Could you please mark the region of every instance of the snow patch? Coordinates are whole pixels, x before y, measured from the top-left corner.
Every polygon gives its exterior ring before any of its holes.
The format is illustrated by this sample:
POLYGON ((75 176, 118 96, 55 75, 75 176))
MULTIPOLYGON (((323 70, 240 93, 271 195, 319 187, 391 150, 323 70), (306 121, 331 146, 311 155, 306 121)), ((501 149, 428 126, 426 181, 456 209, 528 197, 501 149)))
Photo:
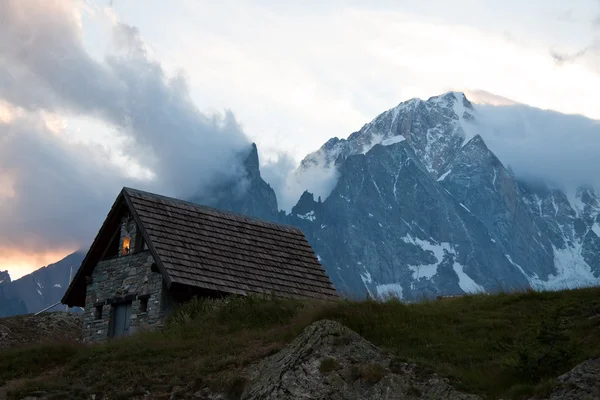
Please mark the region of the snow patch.
POLYGON ((567 198, 571 206, 575 212, 578 217, 583 210, 584 210, 585 206, 585 205, 578 194, 576 189, 574 189, 570 188, 570 189, 564 191, 567 198))
POLYGON ((360 274, 362 280, 366 287, 367 283, 372 283, 372 279, 371 275, 368 271, 364 271, 366 272, 360 274))
POLYGON ((590 267, 585 261, 582 256, 580 250, 581 245, 571 246, 563 249, 559 249, 553 246, 554 256, 554 263, 557 273, 553 275, 549 275, 546 280, 542 280, 535 273, 531 276, 527 275, 521 266, 515 263, 508 254, 507 259, 521 271, 528 279, 532 287, 538 290, 556 290, 573 289, 582 287, 586 287, 598 284, 599 278, 595 277, 590 267))
POLYGON ((432 252, 436 261, 434 264, 408 265, 408 267, 412 272, 413 278, 416 280, 423 278, 430 279, 437 274, 437 269, 440 263, 443 261, 445 252, 452 254, 456 254, 449 243, 443 243, 437 244, 424 240, 414 238, 409 234, 401 239, 406 243, 412 244, 419 247, 425 251, 432 252))
POLYGON ((452 107, 454 112, 458 118, 458 126, 463 129, 464 137, 463 146, 476 136, 473 127, 468 125, 468 121, 464 119, 465 113, 469 114, 469 112, 464 105, 464 94, 460 93, 453 93, 454 99, 452 107))
MULTIPOLYGON (((414 238, 409 234, 402 238, 405 243, 409 243, 417 246, 426 251, 432 252, 436 260, 436 263, 425 265, 408 265, 409 269, 413 272, 413 278, 416 280, 422 278, 430 279, 437 274, 437 268, 444 259, 446 253, 456 256, 456 251, 449 243, 443 242, 438 244, 416 238, 414 238)), ((464 272, 464 266, 454 261, 453 268, 459 280, 459 287, 466 293, 485 292, 484 288, 476 282, 464 272)))
POLYGON ((311 211, 303 215, 297 214, 296 215, 298 218, 311 221, 315 221, 316 218, 314 214, 314 211, 311 211))
POLYGON ((456 261, 453 265, 453 268, 459 279, 459 287, 466 293, 484 293, 485 289, 480 285, 478 284, 464 272, 464 267, 456 261))
POLYGON ((36 289, 39 295, 42 296, 43 296, 42 292, 38 289, 36 289))
POLYGON ((437 268, 440 262, 438 259, 438 263, 427 265, 409 266, 409 268, 412 272, 415 280, 422 278, 430 279, 437 274, 437 268))
POLYGON ((554 275, 550 275, 546 281, 535 279, 532 282, 535 286, 551 290, 557 290, 590 286, 598 283, 599 279, 595 277, 590 267, 581 255, 581 244, 576 246, 559 249, 553 246, 554 254, 554 262, 557 273, 554 275))
POLYGON ((398 135, 384 140, 380 143, 384 146, 388 146, 393 144, 402 142, 406 140, 404 136, 400 135, 398 135))
POLYGON ((592 231, 599 237, 600 237, 600 223, 596 222, 592 227, 592 231))
POLYGON ((59 284, 54 284, 53 287, 57 288, 61 288, 63 287, 59 284))
POLYGON ((531 282, 532 279, 537 279, 537 275, 533 274, 535 275, 535 278, 530 277, 519 264, 515 263, 512 259, 510 255, 506 254, 505 255, 505 256, 512 265, 518 268, 523 275, 531 282))
POLYGON ((321 262, 321 258, 320 255, 317 255, 317 258, 319 262, 321 262))
POLYGON ((402 286, 398 283, 393 283, 391 284, 384 284, 376 286, 377 294, 380 298, 387 298, 394 297, 402 300, 403 291, 402 286))
POLYGON ((462 203, 459 203, 462 207, 470 213, 472 212, 462 203))
POLYGON ((440 176, 437 180, 439 182, 444 180, 452 171, 451 169, 447 171, 440 176))
POLYGON ((368 216, 372 218, 373 217, 375 216, 371 213, 368 213, 368 216))

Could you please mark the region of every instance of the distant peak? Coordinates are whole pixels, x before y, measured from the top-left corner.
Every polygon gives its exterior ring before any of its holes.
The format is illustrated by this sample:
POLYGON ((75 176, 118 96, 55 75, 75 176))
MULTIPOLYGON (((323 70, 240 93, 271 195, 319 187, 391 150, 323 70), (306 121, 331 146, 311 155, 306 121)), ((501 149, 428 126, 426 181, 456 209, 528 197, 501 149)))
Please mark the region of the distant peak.
POLYGON ((300 198, 300 200, 310 200, 311 202, 314 201, 314 194, 310 192, 307 190, 305 190, 302 194, 300 198))
POLYGON ((252 143, 250 150, 245 160, 244 164, 248 173, 252 177, 260 177, 259 164, 259 160, 257 147, 255 143, 252 143))
POLYGON ((489 151, 489 149, 483 138, 482 138, 480 134, 475 134, 475 135, 464 143, 463 146, 465 148, 477 149, 489 151))
POLYGON ((9 283, 11 282, 11 278, 8 271, 7 270, 5 271, 0 271, 0 283, 9 283))
POLYGON ((463 92, 450 91, 437 96, 430 97, 427 101, 429 103, 437 103, 442 101, 447 103, 454 104, 455 102, 462 103, 463 106, 468 109, 473 109, 472 103, 471 103, 463 92))

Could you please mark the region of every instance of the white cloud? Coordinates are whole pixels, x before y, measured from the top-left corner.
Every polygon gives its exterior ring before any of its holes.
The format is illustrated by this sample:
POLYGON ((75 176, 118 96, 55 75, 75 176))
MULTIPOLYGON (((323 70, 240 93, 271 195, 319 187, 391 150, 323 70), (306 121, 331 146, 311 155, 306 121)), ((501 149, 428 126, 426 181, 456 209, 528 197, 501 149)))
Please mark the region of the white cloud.
POLYGON ((600 152, 600 121, 591 120, 581 116, 560 114, 556 112, 538 109, 523 105, 496 106, 490 105, 476 105, 478 125, 477 131, 484 139, 489 148, 494 152, 505 165, 510 165, 518 176, 529 178, 541 178, 558 186, 569 189, 579 185, 592 185, 600 189, 600 164, 597 159, 600 152))
POLYGON ((121 186, 152 188, 164 194, 185 197, 208 191, 213 184, 242 178, 244 174, 240 156, 246 157, 250 142, 230 111, 220 114, 203 114, 190 99, 187 83, 181 75, 167 76, 159 62, 151 60, 136 28, 123 24, 111 25, 115 40, 114 51, 102 60, 95 59, 82 44, 81 13, 72 7, 78 3, 68 0, 8 0, 0 2, 0 167, 1 182, 10 184, 0 195, 0 268, 12 261, 4 256, 24 251, 48 253, 60 249, 72 249, 89 244, 121 186))
POLYGON ((316 201, 320 196, 323 201, 330 195, 338 180, 339 176, 337 169, 333 165, 328 167, 323 167, 326 163, 320 158, 324 155, 321 153, 314 154, 317 163, 306 168, 296 168, 297 164, 293 161, 292 157, 285 153, 280 153, 278 157, 265 161, 261 167, 263 179, 271 184, 277 196, 279 208, 289 212, 295 206, 303 192, 307 191, 313 194, 316 201))
MULTIPOLYGON (((255 141, 272 146, 277 139, 279 149, 288 152, 297 161, 331 137, 345 137, 384 110, 411 97, 427 98, 449 90, 484 90, 518 102, 569 113, 579 113, 600 119, 600 74, 584 62, 558 67, 548 52, 556 43, 567 49, 575 49, 588 43, 589 35, 579 20, 594 12, 590 0, 579 0, 572 5, 574 22, 563 22, 558 17, 565 12, 564 6, 558 1, 525 3, 516 1, 505 3, 458 1, 451 4, 440 0, 431 0, 422 3, 374 2, 311 2, 311 7, 298 7, 288 2, 259 1, 206 3, 188 2, 168 6, 170 11, 162 20, 163 28, 152 40, 157 53, 174 65, 185 65, 188 72, 192 97, 202 107, 231 107, 255 141), (561 37, 569 37, 563 42, 556 42, 561 37)), ((154 5, 144 14, 137 13, 133 4, 120 10, 125 16, 150 29, 153 13, 159 13, 165 5, 154 5)))

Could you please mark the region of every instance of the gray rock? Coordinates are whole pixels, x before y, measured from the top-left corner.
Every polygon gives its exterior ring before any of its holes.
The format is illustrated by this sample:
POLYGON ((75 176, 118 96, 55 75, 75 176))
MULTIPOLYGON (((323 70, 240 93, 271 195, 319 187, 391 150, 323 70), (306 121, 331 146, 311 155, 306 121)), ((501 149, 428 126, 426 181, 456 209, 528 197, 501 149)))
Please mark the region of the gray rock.
POLYGON ((351 399, 437 399, 478 400, 478 396, 461 393, 449 385, 448 381, 434 374, 420 373, 417 366, 401 362, 383 353, 376 347, 349 329, 336 322, 324 320, 310 325, 289 345, 278 353, 261 361, 255 368, 251 368, 250 382, 241 396, 242 400, 273 399, 330 399, 334 400, 351 399))
POLYGON ((557 383, 548 400, 591 400, 600 399, 600 358, 594 358, 586 361, 578 365, 570 371, 557 379, 557 383))

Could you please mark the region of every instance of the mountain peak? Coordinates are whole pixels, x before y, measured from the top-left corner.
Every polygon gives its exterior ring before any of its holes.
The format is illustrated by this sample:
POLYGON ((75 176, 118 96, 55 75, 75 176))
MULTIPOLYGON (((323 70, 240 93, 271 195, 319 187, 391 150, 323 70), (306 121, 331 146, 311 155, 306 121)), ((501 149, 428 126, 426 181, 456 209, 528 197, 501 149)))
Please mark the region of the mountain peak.
POLYGON ((480 147, 483 148, 488 149, 487 145, 483 139, 480 134, 475 134, 474 136, 465 142, 464 146, 480 147))
POLYGON ((442 101, 450 103, 454 103, 457 102, 467 108, 472 110, 473 108, 472 104, 463 92, 450 91, 437 96, 433 96, 428 99, 427 102, 431 102, 436 103, 442 101))
POLYGON ((247 172, 252 178, 260 178, 259 161, 258 152, 256 144, 252 142, 251 148, 244 162, 247 172))
POLYGON ((5 283, 9 283, 11 282, 11 278, 8 271, 0 271, 0 284, 5 283))

